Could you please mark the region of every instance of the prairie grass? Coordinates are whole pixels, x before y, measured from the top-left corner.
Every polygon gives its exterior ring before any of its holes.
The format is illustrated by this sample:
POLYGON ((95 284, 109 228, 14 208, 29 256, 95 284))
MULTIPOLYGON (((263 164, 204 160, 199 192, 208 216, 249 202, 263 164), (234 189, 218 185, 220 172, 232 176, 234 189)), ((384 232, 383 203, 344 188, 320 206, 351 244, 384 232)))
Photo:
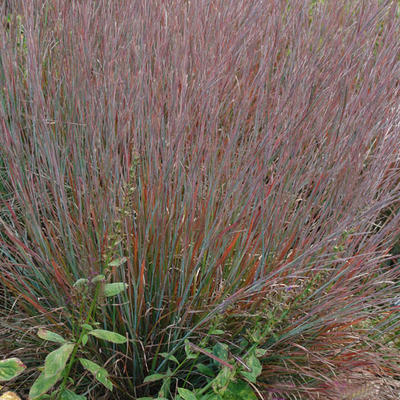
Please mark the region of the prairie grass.
MULTIPOLYGON (((391 300, 400 295, 398 260, 389 265, 391 249, 400 235, 400 215, 397 210, 400 198, 400 137, 399 118, 400 36, 399 9, 396 1, 224 0, 194 1, 179 0, 11 1, 2 4, 0 34, 0 355, 18 355, 31 368, 19 384, 19 391, 38 375, 35 368, 43 362, 42 342, 34 336, 38 327, 46 327, 68 338, 78 318, 79 298, 72 296, 72 285, 78 278, 93 278, 109 262, 126 256, 126 262, 112 270, 112 279, 128 283, 127 293, 119 296, 117 308, 105 303, 96 313, 104 328, 129 336, 128 345, 114 348, 91 339, 87 356, 106 366, 117 389, 112 398, 125 399, 157 394, 157 385, 142 384, 146 375, 168 370, 163 351, 184 359, 184 339, 198 344, 213 326, 225 332, 217 338, 238 350, 254 334, 266 352, 258 389, 269 398, 340 399, 339 377, 369 380, 369 375, 399 377, 399 351, 392 341, 379 340, 395 335, 400 315, 391 300)), ((77 388, 96 399, 103 392, 80 371, 74 370, 77 388)), ((205 381, 188 366, 176 380, 190 388, 205 381)))

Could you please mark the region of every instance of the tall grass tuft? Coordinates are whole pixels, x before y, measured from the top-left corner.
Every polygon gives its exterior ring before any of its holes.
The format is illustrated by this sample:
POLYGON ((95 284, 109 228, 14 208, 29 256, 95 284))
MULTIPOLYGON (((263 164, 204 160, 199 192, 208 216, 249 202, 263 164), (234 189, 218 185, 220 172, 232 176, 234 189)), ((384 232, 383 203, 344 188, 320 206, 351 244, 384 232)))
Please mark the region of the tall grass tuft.
MULTIPOLYGON (((105 364, 117 389, 116 398, 124 399, 157 394, 157 385, 142 384, 146 375, 166 372, 167 364, 161 353, 173 354, 182 361, 185 339, 198 344, 214 325, 225 333, 218 338, 235 350, 255 335, 265 352, 258 390, 269 398, 340 399, 345 377, 363 384, 374 376, 399 376, 399 352, 393 340, 400 315, 392 300, 400 295, 398 262, 389 266, 391 248, 400 235, 399 125, 400 29, 397 1, 225 0, 196 1, 176 0, 24 1, 12 0, 2 5, 0 32, 0 258, 0 355, 18 355, 31 368, 43 363, 42 342, 35 338, 36 327, 47 327, 67 337, 74 330, 79 300, 72 295, 72 285, 78 278, 92 278, 113 261, 112 279, 128 283, 127 293, 119 296, 118 308, 105 304, 96 312, 104 327, 129 337, 128 345, 112 348, 98 342, 89 343, 93 360, 105 364)), ((175 378, 180 385, 201 385, 203 377, 188 368, 175 378)), ((75 370, 77 386, 89 388, 93 398, 102 393, 75 370)))

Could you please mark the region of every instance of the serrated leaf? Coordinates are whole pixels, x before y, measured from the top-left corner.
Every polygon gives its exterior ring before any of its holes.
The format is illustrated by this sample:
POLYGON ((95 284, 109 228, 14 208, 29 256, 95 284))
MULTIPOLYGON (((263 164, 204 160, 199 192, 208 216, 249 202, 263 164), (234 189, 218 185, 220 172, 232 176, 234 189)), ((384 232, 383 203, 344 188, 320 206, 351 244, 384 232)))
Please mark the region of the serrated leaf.
POLYGON ((38 330, 37 335, 40 338, 44 340, 45 340, 62 344, 66 343, 66 341, 62 336, 58 334, 41 328, 41 329, 38 330))
POLYGON ((70 390, 66 389, 64 389, 60 396, 60 400, 84 400, 88 399, 83 395, 79 395, 70 390))
POLYGON ((161 356, 166 359, 169 360, 170 360, 178 364, 179 364, 179 362, 176 358, 176 357, 167 353, 160 353, 160 357, 161 356))
POLYGON ((164 374, 159 374, 155 373, 157 374, 152 374, 145 377, 143 381, 145 383, 153 382, 165 379, 166 378, 168 378, 168 375, 164 374))
POLYGON ((117 283, 113 283, 105 284, 104 291, 104 296, 107 297, 111 297, 119 294, 124 291, 125 291, 128 286, 126 283, 120 282, 115 282, 117 283))
POLYGON ((54 386, 61 377, 62 371, 59 374, 46 377, 43 371, 33 384, 29 392, 29 399, 32 400, 38 399, 40 396, 44 394, 54 386))
POLYGON ((66 343, 56 350, 48 354, 45 360, 44 371, 46 378, 57 375, 63 371, 65 367, 69 357, 73 350, 75 345, 71 343, 66 343))
POLYGON ((123 336, 117 333, 105 330, 99 329, 95 329, 87 333, 100 339, 108 341, 114 343, 118 344, 122 344, 127 342, 127 339, 123 336))
POLYGON ((4 382, 12 379, 19 375, 19 374, 23 372, 26 367, 22 362, 22 361, 17 358, 8 358, 10 359, 1 360, 0 363, 0 382, 4 382))
POLYGON ((108 372, 103 368, 97 364, 87 359, 80 358, 79 360, 83 367, 93 374, 96 380, 97 380, 101 383, 108 389, 112 392, 113 386, 112 382, 108 379, 108 372))
POLYGON ((178 392, 181 397, 185 400, 197 400, 197 398, 195 394, 191 391, 187 389, 183 388, 178 388, 178 392))
POLYGON ((108 265, 108 266, 113 267, 117 267, 123 264, 127 261, 127 258, 125 257, 124 257, 111 261, 108 265))

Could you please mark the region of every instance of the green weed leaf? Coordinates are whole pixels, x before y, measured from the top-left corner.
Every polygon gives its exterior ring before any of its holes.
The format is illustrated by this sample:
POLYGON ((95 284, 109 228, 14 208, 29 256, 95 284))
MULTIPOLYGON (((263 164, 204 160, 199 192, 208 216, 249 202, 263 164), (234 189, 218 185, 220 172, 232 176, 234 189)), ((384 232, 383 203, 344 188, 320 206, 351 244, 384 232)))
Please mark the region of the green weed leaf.
POLYGON ((92 279, 92 283, 95 283, 105 281, 105 276, 101 274, 96 276, 92 279))
POLYGON ((42 372, 35 382, 33 384, 29 392, 29 399, 32 400, 38 399, 40 396, 44 394, 54 386, 61 377, 62 373, 62 371, 55 375, 49 376, 45 376, 44 372, 42 372))
POLYGON ((85 333, 82 337, 82 344, 84 347, 87 343, 88 339, 88 335, 86 334, 85 333))
POLYGON ((215 344, 213 348, 213 354, 217 357, 225 361, 228 361, 228 347, 226 344, 218 342, 218 343, 215 344))
POLYGON ((250 382, 254 383, 256 382, 256 378, 260 375, 262 371, 262 367, 261 363, 256 356, 255 352, 254 352, 247 357, 246 356, 245 362, 247 366, 252 370, 250 371, 241 371, 241 375, 245 377, 250 382))
POLYGON ((81 327, 88 331, 94 330, 92 329, 94 328, 90 325, 85 323, 80 325, 82 326, 81 327))
POLYGON ((108 379, 108 372, 103 368, 97 364, 87 359, 80 358, 79 360, 83 367, 94 375, 94 377, 108 389, 112 392, 113 386, 112 382, 108 379))
POLYGON ((213 377, 215 375, 213 369, 201 363, 197 363, 199 364, 196 364, 196 369, 201 373, 210 377, 213 377))
POLYGON ((241 380, 236 382, 230 382, 223 396, 223 400, 257 400, 257 396, 252 389, 249 384, 241 380))
POLYGON ((185 400, 197 400, 197 398, 195 394, 191 391, 187 389, 183 388, 178 388, 178 392, 181 397, 185 400))
POLYGON ((168 378, 168 375, 164 374, 152 374, 145 377, 143 382, 146 383, 153 382, 161 380, 168 378))
POLYGON ((191 349, 190 343, 186 338, 185 343, 185 348, 186 358, 189 359, 194 359, 198 357, 191 349))
POLYGON ((105 330, 99 329, 95 329, 87 333, 100 339, 114 343, 118 344, 122 344, 127 342, 127 339, 123 336, 117 333, 105 330))
POLYGON ((161 398, 168 397, 170 392, 171 378, 170 379, 171 374, 171 370, 169 368, 167 373, 168 375, 169 376, 165 379, 164 379, 161 387, 159 391, 158 396, 161 398))
POLYGON ((63 337, 58 334, 41 328, 42 329, 39 329, 37 333, 38 337, 44 340, 45 340, 62 344, 66 343, 66 341, 63 337))
POLYGON ((78 279, 73 285, 73 287, 78 288, 86 287, 88 284, 88 279, 82 278, 78 279))
POLYGON ((2 382, 10 380, 14 378, 24 371, 26 367, 22 362, 22 361, 17 358, 8 358, 10 359, 2 360, 0 362, 0 382, 2 382))
POLYGON ((44 370, 44 374, 46 378, 57 375, 63 371, 65 367, 69 357, 73 350, 75 345, 71 343, 66 343, 56 350, 48 354, 45 360, 44 370))
POLYGON ((213 389, 216 393, 223 394, 231 381, 235 372, 226 367, 223 367, 218 374, 214 379, 212 383, 212 387, 213 389))
POLYGON ((127 261, 127 258, 125 257, 124 257, 111 261, 108 265, 108 266, 113 267, 117 267, 123 264, 127 261))
POLYGON ((161 356, 166 359, 169 360, 170 360, 178 364, 179 364, 179 362, 176 358, 176 357, 167 353, 160 353, 160 357, 161 356))
POLYGON ((217 329, 213 329, 208 333, 211 335, 221 335, 225 333, 223 330, 217 329))
POLYGON ((70 390, 66 389, 64 389, 60 396, 60 400, 84 400, 88 399, 83 395, 79 395, 70 390))
POLYGON ((104 296, 107 297, 111 297, 119 294, 125 290, 128 286, 128 285, 122 282, 115 282, 117 283, 113 283, 105 284, 104 291, 104 296))

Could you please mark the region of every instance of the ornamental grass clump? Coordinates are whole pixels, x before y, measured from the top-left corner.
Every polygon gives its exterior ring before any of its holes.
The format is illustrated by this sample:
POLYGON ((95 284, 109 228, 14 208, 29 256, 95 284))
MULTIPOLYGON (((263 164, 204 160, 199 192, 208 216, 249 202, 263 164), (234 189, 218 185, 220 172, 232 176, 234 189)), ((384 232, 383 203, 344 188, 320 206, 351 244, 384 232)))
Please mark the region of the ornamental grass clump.
MULTIPOLYGON (((210 392, 223 399, 231 381, 267 398, 342 399, 344 391, 364 386, 377 377, 399 377, 398 331, 399 311, 392 299, 400 296, 398 261, 389 253, 400 234, 399 125, 400 25, 397 1, 277 0, 146 1, 118 0, 85 1, 9 0, 1 8, 0 41, 0 355, 21 359, 28 369, 8 386, 24 394, 39 375, 44 361, 43 341, 35 335, 39 327, 69 339, 76 336, 80 312, 87 316, 90 299, 84 304, 72 285, 82 278, 89 286, 107 265, 109 282, 124 282, 128 288, 114 297, 100 296, 92 315, 102 329, 121 334, 128 341, 117 346, 90 336, 80 356, 103 366, 114 387, 113 398, 124 400, 162 395, 166 398, 210 392), (213 387, 210 376, 235 370, 224 383, 213 387), (188 356, 188 342, 198 350, 193 358, 188 356), (255 376, 248 364, 250 360, 261 368, 255 376), (148 377, 162 374, 161 380, 148 377)), ((89 398, 99 398, 106 391, 76 362, 64 387, 89 398)))

